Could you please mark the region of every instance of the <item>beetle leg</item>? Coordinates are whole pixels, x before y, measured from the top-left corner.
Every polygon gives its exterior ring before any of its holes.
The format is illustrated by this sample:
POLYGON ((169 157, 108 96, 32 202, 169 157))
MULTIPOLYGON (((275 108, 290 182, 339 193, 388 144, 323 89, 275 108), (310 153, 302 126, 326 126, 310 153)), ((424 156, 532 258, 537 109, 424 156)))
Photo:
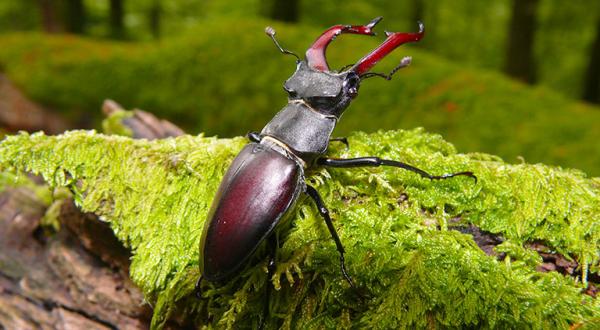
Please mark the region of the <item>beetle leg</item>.
POLYGON ((276 235, 272 234, 268 239, 269 258, 267 264, 267 279, 265 295, 266 295, 265 302, 262 319, 260 323, 259 329, 263 329, 267 319, 269 315, 270 299, 272 282, 272 278, 275 272, 276 268, 275 258, 277 249, 279 244, 278 243, 276 235))
POLYGON ((340 264, 342 273, 344 277, 351 287, 357 290, 357 288, 354 283, 352 279, 348 274, 346 269, 344 256, 345 250, 333 225, 329 212, 322 199, 315 188, 309 185, 306 185, 306 193, 312 198, 316 205, 319 212, 324 219, 330 233, 335 243, 340 256, 340 264))
POLYGON ((348 140, 346 137, 341 137, 337 138, 332 138, 328 141, 333 142, 339 142, 343 143, 346 147, 346 149, 348 149, 350 148, 348 140))
POLYGON ((382 159, 377 157, 362 157, 358 158, 344 159, 320 158, 317 160, 317 164, 320 165, 332 167, 346 168, 357 167, 368 167, 389 166, 401 168, 418 174, 422 177, 434 180, 446 179, 457 176, 467 176, 473 178, 477 183, 477 178, 472 172, 468 171, 438 175, 432 175, 416 167, 402 162, 391 160, 382 159))
POLYGON ((200 286, 201 286, 201 281, 203 280, 203 276, 201 275, 200 275, 195 285, 195 295, 197 299, 201 299, 202 298, 202 294, 200 286))
POLYGON ((247 133, 247 138, 252 142, 259 143, 262 139, 262 137, 259 132, 254 131, 250 131, 252 132, 247 133))

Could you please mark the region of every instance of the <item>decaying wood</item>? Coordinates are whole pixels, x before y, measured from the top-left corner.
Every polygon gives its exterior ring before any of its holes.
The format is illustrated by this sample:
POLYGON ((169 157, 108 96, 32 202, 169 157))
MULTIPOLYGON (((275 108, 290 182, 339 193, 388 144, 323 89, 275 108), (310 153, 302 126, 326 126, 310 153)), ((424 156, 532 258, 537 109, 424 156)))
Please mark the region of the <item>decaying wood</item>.
MULTIPOLYGON (((542 263, 535 268, 539 272, 544 272, 557 271, 564 275, 576 278, 582 276, 580 264, 575 257, 566 256, 556 252, 541 242, 532 242, 524 245, 529 249, 536 251, 542 259, 542 263)), ((495 247, 505 241, 504 238, 500 235, 484 231, 472 224, 466 225, 455 225, 448 228, 457 230, 465 234, 472 235, 475 242, 487 255, 496 257, 498 260, 502 260, 506 257, 506 253, 496 253, 495 247)), ((600 282, 600 276, 590 273, 587 278, 588 282, 588 287, 582 292, 595 298, 598 293, 598 285, 600 282)))
POLYGON ((504 241, 503 237, 482 230, 478 227, 471 224, 458 226, 450 227, 452 229, 457 230, 465 234, 469 234, 473 236, 473 239, 480 249, 490 256, 494 256, 500 260, 502 260, 506 257, 504 253, 497 253, 494 248, 500 244, 504 241))
POLYGON ((0 74, 0 127, 10 131, 26 130, 31 132, 41 130, 51 134, 59 133, 68 128, 68 123, 62 119, 56 114, 51 112, 27 98, 21 91, 10 82, 6 76, 0 74))
POLYGON ((100 221, 96 215, 89 213, 82 213, 75 205, 72 198, 63 202, 60 209, 60 223, 73 233, 75 237, 78 237, 83 247, 92 252, 104 262, 114 269, 120 270, 123 275, 128 276, 129 270, 131 253, 118 241, 108 223, 100 221))
MULTIPOLYGON (((123 125, 128 127, 133 132, 133 138, 140 139, 148 139, 148 140, 179 136, 185 134, 185 132, 171 122, 157 118, 151 113, 138 109, 134 109, 132 117, 123 120, 123 125)), ((103 113, 108 116, 119 110, 123 110, 122 106, 113 100, 105 100, 102 107, 103 113)))
POLYGON ((84 230, 77 233, 70 229, 85 219, 87 229, 104 225, 97 218, 77 212, 70 200, 64 202, 63 209, 69 211, 60 213, 63 224, 57 233, 44 234, 39 222, 46 210, 45 206, 30 189, 23 187, 6 189, 0 196, 0 250, 0 325, 7 329, 137 329, 149 327, 150 307, 144 303, 142 294, 131 282, 124 271, 116 266, 127 260, 128 251, 121 246, 116 248, 111 244, 98 244, 88 245, 85 241, 111 241, 116 240, 110 231, 93 232, 84 230))

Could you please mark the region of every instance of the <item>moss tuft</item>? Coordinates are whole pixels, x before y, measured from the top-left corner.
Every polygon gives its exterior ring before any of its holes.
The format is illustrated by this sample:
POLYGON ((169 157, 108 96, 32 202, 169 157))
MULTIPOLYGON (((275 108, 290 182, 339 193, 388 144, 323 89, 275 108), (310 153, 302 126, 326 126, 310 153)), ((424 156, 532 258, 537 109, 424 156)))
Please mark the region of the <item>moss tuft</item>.
POLYGON ((123 120, 133 117, 134 112, 118 109, 107 115, 107 116, 102 122, 102 129, 104 133, 112 135, 120 135, 122 136, 133 137, 133 133, 130 128, 123 124, 123 120))
MULTIPOLYGON (((338 169, 314 169, 306 179, 319 190, 330 209, 345 249, 348 270, 367 297, 361 301, 340 275, 337 251, 321 219, 310 201, 300 201, 292 223, 277 232, 282 243, 277 255, 278 264, 270 310, 270 327, 282 323, 284 328, 342 327, 371 328, 452 327, 501 328, 567 328, 572 324, 598 322, 600 302, 581 293, 588 272, 599 273, 600 231, 600 180, 587 178, 584 173, 536 164, 508 165, 496 157, 483 154, 457 154, 455 148, 440 137, 418 129, 407 131, 382 131, 372 134, 356 133, 349 136, 350 150, 334 145, 329 153, 337 158, 370 155, 402 160, 435 174, 469 170, 476 173, 478 182, 464 176, 442 181, 428 181, 411 172, 390 168, 338 169), (527 242, 543 241, 549 248, 580 261, 583 275, 575 280, 555 272, 539 273, 535 268, 541 261, 525 247, 527 242), (451 229, 456 224, 474 224, 484 230, 502 235, 506 241, 498 248, 508 255, 502 262, 481 252, 471 236, 451 229)), ((110 222, 116 234, 133 252, 131 276, 155 305, 153 326, 159 328, 174 311, 203 324, 207 322, 220 327, 235 328, 256 326, 263 309, 266 271, 264 258, 256 257, 257 266, 249 266, 236 278, 220 288, 203 283, 203 300, 194 300, 192 292, 198 273, 198 245, 206 213, 223 174, 231 160, 246 142, 243 138, 223 139, 189 136, 150 141, 103 135, 90 131, 73 131, 54 137, 40 133, 9 136, 0 145, 0 169, 16 173, 28 171, 41 174, 51 187, 69 187, 83 211, 94 212, 110 222)))

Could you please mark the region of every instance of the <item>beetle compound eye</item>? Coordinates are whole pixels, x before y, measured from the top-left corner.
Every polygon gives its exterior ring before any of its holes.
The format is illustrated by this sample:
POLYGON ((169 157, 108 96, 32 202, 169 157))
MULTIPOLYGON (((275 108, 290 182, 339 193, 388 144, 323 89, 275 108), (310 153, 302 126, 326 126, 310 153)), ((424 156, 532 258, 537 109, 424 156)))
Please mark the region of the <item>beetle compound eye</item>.
POLYGON ((348 95, 353 98, 357 96, 358 94, 358 90, 360 82, 360 78, 356 75, 349 75, 344 82, 344 86, 348 95))
POLYGON ((358 88, 355 86, 348 88, 347 93, 351 98, 355 98, 358 94, 358 88))

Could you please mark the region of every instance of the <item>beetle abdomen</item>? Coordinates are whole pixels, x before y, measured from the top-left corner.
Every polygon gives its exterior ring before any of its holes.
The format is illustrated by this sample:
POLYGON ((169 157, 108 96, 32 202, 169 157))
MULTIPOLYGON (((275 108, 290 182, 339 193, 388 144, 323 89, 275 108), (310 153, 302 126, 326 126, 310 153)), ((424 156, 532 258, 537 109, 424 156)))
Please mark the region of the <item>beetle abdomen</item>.
POLYGON ((203 237, 200 246, 200 270, 207 281, 219 281, 225 279, 242 266, 263 240, 271 232, 295 201, 300 193, 303 177, 303 169, 293 160, 265 145, 252 143, 245 146, 235 159, 225 175, 214 199, 206 220, 203 237))

